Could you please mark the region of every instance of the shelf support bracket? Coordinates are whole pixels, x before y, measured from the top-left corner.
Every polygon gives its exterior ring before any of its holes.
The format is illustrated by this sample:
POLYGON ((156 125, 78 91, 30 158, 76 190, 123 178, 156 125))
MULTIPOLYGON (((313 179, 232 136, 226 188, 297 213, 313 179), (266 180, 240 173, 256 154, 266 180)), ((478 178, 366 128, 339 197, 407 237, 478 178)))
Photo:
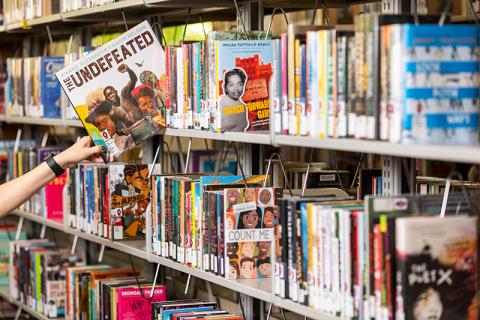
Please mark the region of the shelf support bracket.
POLYGON ((102 262, 105 249, 105 245, 103 244, 102 243, 98 259, 98 263, 101 263, 102 262))
POLYGON ((74 238, 72 245, 71 252, 72 256, 75 252, 78 239, 78 235, 75 235, 74 238))
POLYGON ((40 235, 40 239, 44 239, 45 237, 46 229, 46 225, 44 224, 42 224, 40 235))
POLYGON ((216 302, 216 298, 213 293, 212 287, 210 282, 205 280, 204 282, 206 287, 208 296, 209 302, 216 302))
POLYGON ((157 280, 159 272, 161 266, 162 265, 158 264, 157 265, 153 281, 152 286, 151 295, 150 293, 150 298, 153 298, 154 293, 157 280))
POLYGON ((17 320, 19 319, 21 314, 22 308, 22 306, 18 306, 15 316, 15 318, 13 319, 17 320))
POLYGON ((24 217, 20 217, 19 220, 17 227, 17 229, 15 239, 16 240, 18 241, 20 238, 21 233, 23 225, 24 219, 24 217))

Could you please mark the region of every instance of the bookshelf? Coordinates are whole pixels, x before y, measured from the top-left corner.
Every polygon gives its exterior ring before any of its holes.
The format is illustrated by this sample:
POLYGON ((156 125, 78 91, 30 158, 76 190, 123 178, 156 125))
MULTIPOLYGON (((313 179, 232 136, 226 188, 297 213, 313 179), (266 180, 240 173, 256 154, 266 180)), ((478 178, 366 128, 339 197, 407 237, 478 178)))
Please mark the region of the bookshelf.
POLYGON ((9 291, 9 287, 7 286, 0 286, 0 297, 1 297, 10 303, 16 306, 27 313, 32 316, 36 319, 43 320, 62 320, 65 318, 49 318, 38 312, 26 305, 10 296, 9 291))
MULTIPOLYGON (((480 164, 480 146, 438 145, 418 145, 394 144, 389 142, 348 139, 317 138, 283 135, 278 135, 268 131, 255 133, 243 132, 232 132, 220 133, 189 129, 169 129, 164 132, 166 136, 224 141, 232 141, 249 144, 271 145, 277 147, 285 146, 368 153, 401 158, 405 157, 480 164)), ((273 294, 272 281, 268 279, 256 280, 245 279, 241 280, 229 280, 209 272, 199 270, 147 252, 145 241, 112 241, 71 228, 61 223, 51 221, 31 213, 17 210, 12 213, 17 216, 28 220, 86 240, 138 258, 170 268, 229 289, 255 299, 278 306, 311 319, 324 320, 342 319, 319 311, 288 299, 283 299, 273 294)), ((149 11, 154 9, 162 17, 182 16, 186 8, 192 7, 198 9, 191 14, 202 12, 217 13, 233 9, 233 1, 204 0, 195 2, 168 0, 124 0, 110 4, 57 14, 28 21, 27 26, 38 26, 37 30, 50 24, 65 25, 70 22, 87 21, 103 21, 111 19, 118 23, 122 20, 120 11, 124 10, 129 14, 134 13, 141 17, 149 11), (152 5, 152 9, 144 4, 152 5)), ((10 117, 0 116, 0 122, 19 124, 84 128, 79 120, 43 119, 23 117, 10 117)), ((281 0, 267 1, 262 4, 268 8, 280 6, 287 8, 311 8, 313 1, 299 1, 281 0)), ((46 318, 8 296, 8 288, 1 287, 0 295, 40 320, 46 318)), ((1 27, 0 32, 23 32, 21 22, 1 27)), ((366 1, 338 1, 330 0, 325 3, 334 7, 342 7, 366 1)), ((400 0, 383 2, 402 2, 400 0)))

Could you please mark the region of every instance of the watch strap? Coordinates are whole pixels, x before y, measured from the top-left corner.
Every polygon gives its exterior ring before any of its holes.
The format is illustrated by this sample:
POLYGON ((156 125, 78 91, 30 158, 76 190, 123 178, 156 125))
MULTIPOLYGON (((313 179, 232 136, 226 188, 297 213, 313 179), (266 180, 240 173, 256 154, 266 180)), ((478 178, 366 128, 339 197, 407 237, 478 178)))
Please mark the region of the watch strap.
POLYGON ((56 177, 57 177, 61 176, 64 172, 65 171, 55 160, 52 154, 46 158, 45 161, 54 173, 56 177))

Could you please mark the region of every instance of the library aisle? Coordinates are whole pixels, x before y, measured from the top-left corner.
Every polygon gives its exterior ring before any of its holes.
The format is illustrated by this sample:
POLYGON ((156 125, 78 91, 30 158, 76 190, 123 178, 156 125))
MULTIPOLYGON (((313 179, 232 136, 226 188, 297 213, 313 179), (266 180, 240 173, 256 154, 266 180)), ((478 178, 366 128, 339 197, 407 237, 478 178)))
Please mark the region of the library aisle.
POLYGON ((478 216, 480 208, 480 37, 478 0, 314 0, 40 0, 32 1, 0 0, 0 253, 0 319, 137 320, 393 320, 479 320, 478 216))

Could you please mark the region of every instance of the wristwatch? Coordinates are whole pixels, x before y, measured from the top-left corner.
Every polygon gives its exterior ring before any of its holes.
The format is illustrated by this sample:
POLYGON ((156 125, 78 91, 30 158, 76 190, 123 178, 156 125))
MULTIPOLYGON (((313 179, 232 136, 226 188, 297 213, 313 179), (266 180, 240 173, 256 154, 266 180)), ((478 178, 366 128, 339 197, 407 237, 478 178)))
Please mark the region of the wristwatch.
POLYGON ((54 156, 55 155, 51 154, 44 160, 54 173, 56 177, 57 177, 61 176, 64 172, 65 170, 55 161, 54 156))

